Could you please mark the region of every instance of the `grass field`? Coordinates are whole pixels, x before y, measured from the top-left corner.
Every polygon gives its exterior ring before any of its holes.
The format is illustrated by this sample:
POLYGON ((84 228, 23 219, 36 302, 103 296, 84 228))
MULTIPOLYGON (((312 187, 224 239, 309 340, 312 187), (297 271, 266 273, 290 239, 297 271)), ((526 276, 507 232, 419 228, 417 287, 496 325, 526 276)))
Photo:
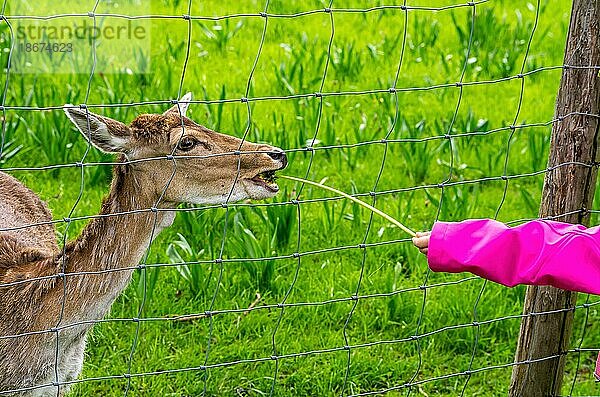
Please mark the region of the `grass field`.
MULTIPOLYGON (((89 105, 176 99, 180 86, 200 100, 235 99, 228 103, 192 104, 189 114, 198 122, 225 133, 269 143, 290 150, 288 174, 326 182, 349 193, 377 192, 375 205, 415 230, 429 230, 434 221, 496 216, 503 222, 536 217, 544 174, 510 179, 506 188, 499 176, 525 174, 545 169, 549 144, 550 124, 510 130, 509 126, 550 122, 561 71, 538 69, 561 65, 571 2, 564 0, 543 1, 538 11, 535 2, 496 0, 477 5, 471 40, 471 6, 442 11, 412 10, 388 9, 366 13, 322 12, 289 18, 268 18, 264 42, 247 97, 278 97, 250 102, 250 114, 242 101, 266 22, 262 17, 236 17, 215 22, 193 20, 188 64, 181 81, 187 46, 188 21, 181 19, 153 19, 150 73, 93 74, 90 85, 89 105), (527 73, 520 107, 521 79, 504 79, 522 72, 527 73), (461 88, 454 84, 462 77, 464 82, 491 81, 461 88), (278 98, 320 92, 340 95, 278 98), (436 185, 449 179, 453 184, 442 190, 436 185), (444 134, 479 133, 447 139, 444 134), (314 151, 303 150, 315 138, 314 151), (394 86, 400 90, 396 94, 385 91, 394 86), (532 37, 537 12, 540 19, 532 37), (378 93, 347 94, 374 90, 378 93)), ((329 194, 307 186, 301 191, 299 209, 288 201, 296 197, 298 185, 281 180, 282 193, 270 203, 203 209, 179 213, 173 226, 162 233, 151 246, 147 270, 135 274, 132 284, 114 305, 109 320, 96 326, 90 339, 82 379, 132 373, 187 369, 173 373, 132 377, 129 396, 193 396, 202 394, 224 396, 258 396, 271 395, 325 396, 375 391, 414 382, 424 382, 389 394, 439 396, 486 396, 506 394, 512 367, 485 368, 512 363, 520 321, 502 317, 521 314, 524 288, 507 289, 468 275, 433 274, 403 232, 343 199, 320 201, 329 194), (135 317, 143 303, 142 320, 131 362, 130 357, 138 323, 120 320, 135 317), (167 318, 209 311, 226 311, 208 318, 198 316, 180 321, 167 318), (485 369, 470 375, 444 376, 468 370, 485 369), (231 363, 204 371, 198 366, 231 363), (213 263, 222 248, 224 264, 213 263), (475 328, 470 323, 498 319, 475 328), (290 355, 275 362, 271 355, 290 355), (200 262, 181 266, 155 265, 200 262)), ((43 111, 7 110, 3 168, 111 161, 111 157, 88 148, 60 109, 43 111)), ((90 74, 10 74, 5 105, 45 107, 84 102, 90 74)), ((47 200, 56 220, 68 216, 77 200, 81 184, 80 170, 72 166, 58 169, 10 172, 47 200)), ((110 166, 91 166, 84 169, 83 194, 71 217, 96 214, 109 185, 110 166)), ((593 353, 568 356, 564 394, 568 394, 576 375, 574 396, 594 394, 593 353)), ((210 16, 264 12, 263 1, 193 1, 190 14, 210 16)), ((122 396, 129 381, 120 378, 82 382, 75 386, 73 396, 122 396)), ((586 332, 582 347, 597 347, 600 341, 597 306, 592 306, 584 328, 586 310, 577 310, 573 346, 586 332)), ((326 7, 321 1, 278 1, 268 3, 269 14, 291 14, 326 7)), ((139 113, 163 111, 164 106, 144 105, 93 109, 99 113, 128 122, 139 113)), ((152 14, 187 15, 186 1, 153 1, 152 14)), ((332 8, 362 8, 401 1, 346 0, 334 2, 332 8)), ((460 3, 448 0, 420 0, 409 5, 437 7, 460 3)), ((67 236, 73 239, 86 221, 74 221, 67 236)), ((87 12, 95 2, 77 4, 75 12, 87 12)), ((10 35, 5 25, 1 29, 4 46, 10 35)), ((61 238, 66 225, 57 225, 61 238)), ((100 43, 98 51, 112 51, 100 43)))

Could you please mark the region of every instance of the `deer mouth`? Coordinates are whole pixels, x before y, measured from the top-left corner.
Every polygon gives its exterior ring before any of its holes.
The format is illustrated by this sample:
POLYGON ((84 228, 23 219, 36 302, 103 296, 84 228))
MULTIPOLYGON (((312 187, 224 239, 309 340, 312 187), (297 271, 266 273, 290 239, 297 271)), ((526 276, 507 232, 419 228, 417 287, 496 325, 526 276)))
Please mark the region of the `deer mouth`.
POLYGON ((265 171, 258 174, 249 180, 253 182, 253 183, 262 187, 271 192, 275 193, 279 191, 279 187, 276 182, 275 170, 268 170, 270 171, 265 171))

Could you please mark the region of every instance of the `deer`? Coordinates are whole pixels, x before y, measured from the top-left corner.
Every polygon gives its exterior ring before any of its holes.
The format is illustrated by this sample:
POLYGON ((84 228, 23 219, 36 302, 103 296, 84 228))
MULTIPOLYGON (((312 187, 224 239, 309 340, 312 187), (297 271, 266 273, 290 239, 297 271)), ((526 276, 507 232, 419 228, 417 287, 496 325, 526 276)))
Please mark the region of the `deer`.
POLYGON ((140 114, 128 125, 116 120, 90 112, 86 106, 64 105, 63 110, 76 128, 92 146, 106 153, 117 154, 110 191, 102 203, 99 216, 91 219, 77 238, 59 247, 52 215, 46 203, 14 177, 0 171, 0 395, 36 397, 64 396, 82 371, 87 335, 95 323, 109 313, 112 304, 126 287, 152 241, 165 228, 171 226, 175 218, 177 206, 183 203, 202 205, 221 205, 247 199, 258 200, 274 197, 279 190, 274 173, 286 167, 288 162, 284 150, 273 146, 253 143, 213 131, 191 120, 185 115, 193 97, 189 92, 163 114, 140 114))

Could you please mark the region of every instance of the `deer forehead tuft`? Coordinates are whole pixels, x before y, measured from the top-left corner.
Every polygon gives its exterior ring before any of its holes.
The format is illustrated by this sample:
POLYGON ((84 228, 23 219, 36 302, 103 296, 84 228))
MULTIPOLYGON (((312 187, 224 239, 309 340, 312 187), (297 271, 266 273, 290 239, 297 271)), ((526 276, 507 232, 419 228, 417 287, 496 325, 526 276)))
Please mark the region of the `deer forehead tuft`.
POLYGON ((169 115, 149 114, 145 114, 139 116, 131 122, 130 127, 132 130, 134 137, 139 140, 144 140, 150 142, 159 142, 164 140, 168 131, 181 125, 181 118, 169 115))

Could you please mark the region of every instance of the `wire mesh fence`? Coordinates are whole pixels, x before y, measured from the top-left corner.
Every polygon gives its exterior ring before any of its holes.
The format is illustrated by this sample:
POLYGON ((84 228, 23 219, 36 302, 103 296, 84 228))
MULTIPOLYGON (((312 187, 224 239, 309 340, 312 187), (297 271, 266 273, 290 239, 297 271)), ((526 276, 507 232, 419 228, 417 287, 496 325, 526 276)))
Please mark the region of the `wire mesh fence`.
MULTIPOLYGON (((89 115, 102 113, 124 121, 144 112, 160 113, 172 105, 182 115, 189 104, 192 119, 220 131, 282 147, 291 161, 287 172, 309 179, 325 179, 418 229, 430 229, 434 222, 487 216, 513 225, 536 217, 543 176, 560 167, 597 167, 597 163, 570 162, 546 166, 551 126, 571 118, 599 118, 585 111, 551 115, 561 71, 570 68, 600 69, 596 64, 583 67, 547 61, 561 59, 570 4, 514 3, 487 0, 452 4, 446 1, 372 5, 367 2, 309 2, 292 5, 274 2, 206 6, 191 1, 160 4, 148 14, 119 14, 99 0, 75 12, 11 16, 7 0, 1 12, 4 73, 0 170, 18 178, 51 203, 54 219, 0 228, 6 236, 37 227, 57 227, 60 243, 59 269, 12 280, 3 266, 0 293, 4 305, 20 305, 13 297, 48 282, 59 305, 52 326, 0 333, 0 346, 6 351, 39 336, 52 343, 49 376, 2 389, 0 395, 45 393, 58 396, 70 387, 75 396, 94 392, 110 395, 377 395, 395 392, 429 395, 487 395, 506 392, 513 366, 557 357, 515 362, 514 355, 524 289, 507 289, 471 276, 433 274, 407 236, 340 197, 324 195, 302 184, 283 187, 279 197, 267 202, 235 202, 232 186, 223 203, 165 207, 166 195, 184 160, 236 159, 235 182, 240 180, 242 159, 259 151, 231 151, 189 156, 176 151, 120 161, 102 154, 73 134, 62 111, 65 102, 89 115), (87 75, 61 77, 14 73, 11 62, 17 50, 17 21, 63 20, 86 20, 94 27, 116 20, 146 20, 153 23, 151 73, 106 75, 95 70, 107 42, 90 38, 87 75), (150 245, 140 262, 95 269, 70 267, 67 241, 74 239, 88 221, 128 219, 138 216, 151 218, 150 245), (111 166, 136 166, 158 163, 168 171, 153 205, 93 215, 108 182, 111 166), (69 295, 70 287, 108 276, 133 274, 133 281, 108 316, 66 320, 64 312, 81 297, 69 295), (65 376, 62 368, 67 334, 95 325, 82 374, 65 376), (160 218, 177 212, 175 224, 161 234, 160 218), (194 91, 198 99, 180 99, 186 91, 194 91), (166 97, 153 84, 173 94, 166 97)), ((572 309, 576 316, 575 339, 567 355, 566 395, 591 394, 593 357, 597 350, 596 297, 586 296, 572 309)), ((103 239, 127 240, 129 231, 122 231, 103 239)), ((580 208, 596 219, 600 211, 580 208)), ((181 118, 182 135, 189 126, 181 118)))

